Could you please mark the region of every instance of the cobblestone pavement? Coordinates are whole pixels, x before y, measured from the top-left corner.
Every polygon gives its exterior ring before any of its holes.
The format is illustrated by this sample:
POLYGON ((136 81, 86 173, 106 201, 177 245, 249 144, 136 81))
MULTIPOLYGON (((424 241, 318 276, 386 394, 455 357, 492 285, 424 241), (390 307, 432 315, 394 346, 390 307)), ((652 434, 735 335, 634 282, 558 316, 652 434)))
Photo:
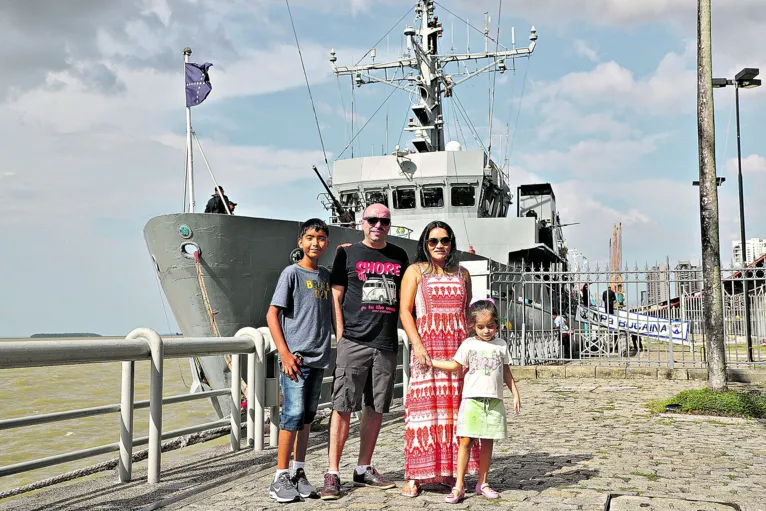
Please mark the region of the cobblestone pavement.
MULTIPOLYGON (((429 486, 418 499, 402 498, 399 488, 386 491, 353 487, 347 482, 355 465, 358 442, 355 438, 346 445, 341 472, 345 493, 339 501, 308 500, 283 506, 293 509, 447 509, 576 510, 713 510, 737 509, 724 504, 732 503, 747 511, 766 510, 766 423, 709 417, 653 415, 643 406, 648 400, 669 397, 682 390, 699 387, 705 383, 688 381, 565 379, 521 381, 522 414, 510 417, 511 438, 496 444, 489 481, 503 496, 495 502, 472 494, 460 505, 444 504, 445 489, 429 486)), ((269 509, 278 506, 268 499, 267 488, 274 474, 271 468, 251 478, 242 479, 170 507, 184 510, 269 509)), ((403 424, 398 421, 383 430, 375 451, 375 467, 402 486, 402 464, 403 424)), ((319 484, 326 465, 326 447, 315 450, 306 463, 312 482, 319 484)), ((472 488, 476 479, 468 479, 467 488, 472 488)))
MULTIPOLYGON (((766 423, 727 418, 654 414, 644 406, 649 400, 665 398, 683 390, 702 387, 705 382, 646 379, 522 379, 518 384, 522 399, 522 414, 509 416, 510 439, 496 443, 489 481, 503 498, 492 501, 469 492, 465 501, 457 506, 444 503, 446 489, 428 486, 420 497, 410 499, 399 495, 403 479, 403 423, 401 407, 386 417, 374 457, 375 467, 398 483, 398 488, 386 491, 353 487, 348 483, 356 461, 358 442, 355 427, 345 449, 341 472, 345 493, 339 501, 310 500, 280 505, 268 499, 268 486, 274 475, 275 449, 258 454, 247 450, 228 454, 225 447, 211 448, 195 458, 191 456, 171 465, 163 463, 163 482, 158 485, 145 485, 145 471, 137 466, 135 483, 117 485, 114 474, 1 503, 0 510, 160 509, 206 510, 321 509, 331 510, 400 509, 457 509, 667 511, 766 511, 766 423)), ((320 484, 327 465, 327 443, 315 443, 310 449, 306 469, 312 483, 320 484)), ((326 439, 326 431, 315 435, 316 442, 326 439)), ((472 489, 476 478, 468 478, 467 488, 472 489)))

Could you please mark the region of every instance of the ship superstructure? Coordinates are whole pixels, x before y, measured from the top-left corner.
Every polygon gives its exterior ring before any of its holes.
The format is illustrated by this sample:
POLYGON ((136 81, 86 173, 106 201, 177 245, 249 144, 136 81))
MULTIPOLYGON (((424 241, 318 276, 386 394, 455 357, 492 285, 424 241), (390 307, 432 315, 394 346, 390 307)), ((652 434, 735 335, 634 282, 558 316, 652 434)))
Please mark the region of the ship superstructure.
POLYGON ((515 59, 529 57, 533 53, 538 36, 534 26, 530 32, 528 47, 517 49, 514 36, 511 47, 489 51, 487 43, 482 53, 441 54, 439 42, 444 30, 435 13, 435 1, 420 0, 415 7, 416 27, 407 26, 404 30, 408 50, 400 58, 387 62, 374 63, 375 50, 369 51, 373 62, 347 67, 337 65, 338 57, 334 49, 330 53, 330 61, 337 76, 351 76, 356 87, 376 83, 405 90, 416 99, 411 108, 413 116, 404 130, 412 134, 412 148, 403 150, 398 145, 391 154, 336 160, 330 182, 338 200, 325 195, 325 204, 332 212, 332 224, 355 227, 360 212, 369 204, 379 202, 390 207, 395 228, 392 233, 403 237, 419 233, 431 220, 438 219, 448 222, 456 232, 460 249, 474 252, 503 264, 526 256, 527 260, 547 261, 566 260, 555 208, 555 195, 548 184, 517 189, 520 210, 511 208, 513 195, 503 170, 491 159, 491 143, 487 149, 465 150, 457 140, 445 142, 444 98, 451 98, 461 84, 483 73, 504 73, 515 59), (459 65, 469 61, 477 62, 477 70, 471 71, 459 65))

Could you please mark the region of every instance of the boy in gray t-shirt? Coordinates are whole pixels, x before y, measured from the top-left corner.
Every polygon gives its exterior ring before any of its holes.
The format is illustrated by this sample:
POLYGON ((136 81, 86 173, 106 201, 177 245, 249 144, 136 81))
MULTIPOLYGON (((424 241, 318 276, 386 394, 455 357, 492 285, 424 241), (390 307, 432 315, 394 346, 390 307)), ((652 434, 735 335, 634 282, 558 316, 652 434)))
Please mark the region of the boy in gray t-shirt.
POLYGON ((325 369, 329 366, 331 352, 332 312, 330 273, 328 269, 319 266, 319 258, 327 251, 329 228, 321 219, 310 219, 302 224, 298 244, 304 254, 300 261, 284 269, 277 284, 267 315, 267 321, 271 334, 280 356, 283 401, 281 413, 276 477, 270 487, 270 497, 279 502, 287 502, 315 495, 315 491, 306 478, 304 466, 311 424, 317 411, 325 369), (289 473, 288 467, 294 444, 295 448, 292 478, 289 473))

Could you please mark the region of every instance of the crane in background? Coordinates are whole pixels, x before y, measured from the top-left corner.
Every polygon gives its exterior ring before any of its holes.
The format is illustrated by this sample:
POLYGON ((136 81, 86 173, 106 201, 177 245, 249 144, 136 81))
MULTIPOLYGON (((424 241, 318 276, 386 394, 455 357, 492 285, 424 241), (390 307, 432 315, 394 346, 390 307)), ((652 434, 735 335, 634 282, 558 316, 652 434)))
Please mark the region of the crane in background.
POLYGON ((622 226, 620 222, 619 224, 614 225, 612 236, 609 243, 610 254, 609 263, 609 285, 612 286, 617 296, 618 307, 624 307, 624 291, 622 269, 622 226))

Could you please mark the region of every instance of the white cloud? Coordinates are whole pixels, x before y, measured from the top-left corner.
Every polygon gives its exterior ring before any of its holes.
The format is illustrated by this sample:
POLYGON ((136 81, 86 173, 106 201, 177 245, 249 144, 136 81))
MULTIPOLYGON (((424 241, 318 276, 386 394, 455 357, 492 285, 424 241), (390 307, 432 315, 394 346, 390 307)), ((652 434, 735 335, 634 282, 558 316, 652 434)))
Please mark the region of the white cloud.
POLYGON ((661 141, 667 138, 667 134, 653 134, 637 139, 609 140, 587 139, 578 141, 564 150, 554 149, 548 151, 536 153, 527 153, 520 157, 526 166, 557 175, 569 175, 576 174, 578 178, 598 177, 606 179, 622 179, 626 172, 632 172, 639 168, 641 158, 655 151, 661 141))
MULTIPOLYGON (((766 175, 766 157, 756 154, 752 154, 742 158, 742 168, 743 174, 751 173, 754 174, 761 174, 766 175)), ((726 168, 730 176, 736 176, 738 173, 738 158, 730 158, 726 164, 726 168)))
POLYGON ((565 99, 582 106, 593 107, 607 107, 610 111, 660 115, 666 116, 694 111, 696 98, 696 72, 694 68, 694 46, 689 44, 682 55, 671 51, 661 60, 653 73, 645 78, 636 78, 632 71, 614 61, 598 63, 591 71, 570 73, 553 82, 537 84, 531 96, 533 102, 542 104, 557 99, 565 99))
POLYGON ((552 99, 538 105, 537 110, 539 125, 537 129, 537 136, 542 141, 555 141, 560 143, 569 141, 573 139, 579 140, 586 136, 597 135, 604 135, 610 138, 629 138, 639 135, 638 130, 628 122, 621 121, 615 118, 615 113, 607 111, 601 112, 590 111, 579 107, 565 99, 552 99))
POLYGON ((589 60, 593 62, 599 62, 599 58, 597 52, 586 42, 580 39, 576 39, 574 42, 574 50, 577 55, 582 56, 589 60))

